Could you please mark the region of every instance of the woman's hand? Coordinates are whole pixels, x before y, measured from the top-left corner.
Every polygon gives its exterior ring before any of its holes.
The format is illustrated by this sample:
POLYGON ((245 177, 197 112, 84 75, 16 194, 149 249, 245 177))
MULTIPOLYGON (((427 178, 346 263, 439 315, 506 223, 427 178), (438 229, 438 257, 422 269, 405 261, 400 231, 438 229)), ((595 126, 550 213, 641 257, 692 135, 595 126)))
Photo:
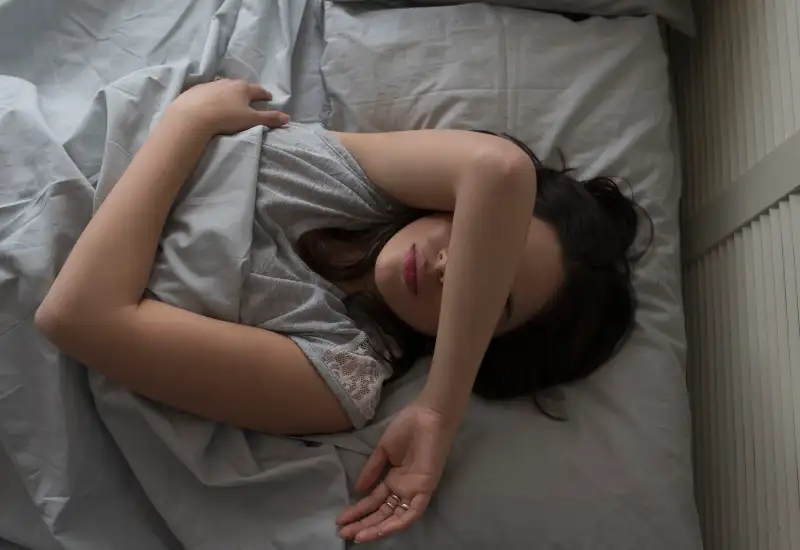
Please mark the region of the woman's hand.
POLYGON ((212 82, 197 85, 185 91, 170 105, 169 112, 177 113, 187 118, 200 129, 212 135, 237 133, 259 125, 270 127, 279 127, 288 123, 289 117, 284 113, 277 111, 262 111, 252 108, 251 103, 257 101, 269 101, 272 97, 271 93, 258 84, 251 84, 242 80, 219 79, 212 82))
POLYGON ((419 403, 412 403, 400 412, 387 427, 372 455, 366 463, 356 484, 356 491, 365 492, 375 485, 370 495, 345 510, 337 519, 337 524, 341 525, 340 536, 346 539, 355 539, 356 543, 368 542, 407 528, 423 514, 440 479, 452 441, 452 430, 448 429, 441 413, 419 403), (378 482, 388 465, 389 469, 383 480, 378 482))

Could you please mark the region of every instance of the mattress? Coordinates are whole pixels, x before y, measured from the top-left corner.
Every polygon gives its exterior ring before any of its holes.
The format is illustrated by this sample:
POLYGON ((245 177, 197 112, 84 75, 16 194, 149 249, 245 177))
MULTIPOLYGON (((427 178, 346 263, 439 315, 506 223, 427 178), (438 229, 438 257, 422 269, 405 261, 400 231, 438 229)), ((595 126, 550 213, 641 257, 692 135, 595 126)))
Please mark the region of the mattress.
MULTIPOLYGON (((344 548, 334 529, 334 518, 352 498, 351 485, 389 418, 419 391, 428 365, 424 361, 386 391, 376 422, 361 431, 295 439, 254 434, 153 407, 126 408, 127 401, 98 409, 85 369, 50 346, 35 330, 31 318, 93 209, 97 183, 125 167, 108 150, 109 137, 124 134, 132 144, 140 143, 164 106, 183 85, 220 74, 262 82, 295 121, 334 123, 344 89, 330 60, 337 59, 340 74, 354 76, 364 50, 351 40, 361 12, 338 11, 311 0, 173 0, 133 0, 111 7, 81 0, 10 0, 0 4, 0 202, 0 540, 0 548, 59 549, 112 548, 344 548), (135 89, 135 98, 120 92, 135 89)), ((602 120, 601 132, 575 133, 580 124, 562 125, 561 139, 582 172, 636 166, 634 187, 656 222, 656 250, 636 273, 641 302, 635 335, 616 359, 591 379, 562 391, 569 422, 555 423, 537 414, 526 402, 492 404, 475 399, 471 405, 431 509, 411 530, 372 546, 384 548, 700 548, 689 458, 688 410, 682 366, 685 348, 678 273, 677 203, 681 187, 669 138, 671 109, 665 84, 666 62, 654 20, 592 20, 567 40, 548 30, 562 24, 556 19, 538 19, 541 55, 522 60, 526 69, 540 74, 537 97, 556 107, 546 128, 560 127, 558 121, 602 120), (642 100, 643 82, 612 95, 618 103, 651 107, 638 124, 620 126, 602 101, 604 88, 632 70, 632 59, 655 66, 660 88, 642 100), (594 78, 579 78, 564 68, 597 49, 594 78), (617 37, 605 58, 590 37, 594 26, 617 37)), ((389 41, 401 27, 377 17, 371 31, 389 41)), ((520 136, 553 157, 555 143, 540 133, 520 136)), ((395 56, 393 72, 403 74, 402 56, 395 56)), ((441 93, 459 105, 457 88, 441 93)), ((486 11, 494 23, 508 16, 486 11)), ((474 34, 475 54, 480 55, 479 35, 474 34)), ((367 98, 377 90, 357 89, 367 98)))

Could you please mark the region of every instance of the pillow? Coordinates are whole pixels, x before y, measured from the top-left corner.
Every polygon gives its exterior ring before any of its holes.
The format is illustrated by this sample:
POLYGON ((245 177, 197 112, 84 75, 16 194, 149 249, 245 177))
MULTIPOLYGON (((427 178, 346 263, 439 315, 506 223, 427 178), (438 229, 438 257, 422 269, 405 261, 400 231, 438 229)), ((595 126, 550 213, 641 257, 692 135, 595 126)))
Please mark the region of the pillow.
MULTIPOLYGON (((694 35, 696 31, 691 4, 691 0, 481 0, 487 4, 525 8, 554 12, 609 16, 632 15, 644 15, 651 14, 661 17, 673 27, 689 35, 694 35)), ((332 0, 336 2, 349 3, 362 2, 366 1, 392 7, 459 4, 464 3, 470 3, 470 0, 332 0)))
MULTIPOLYGON (((647 548, 651 550, 698 550, 702 547, 693 495, 688 406, 683 365, 686 346, 679 274, 678 206, 680 185, 673 148, 668 66, 655 17, 591 18, 576 22, 558 15, 481 4, 374 10, 327 3, 325 18, 325 47, 320 67, 329 98, 327 127, 342 131, 384 131, 438 127, 503 130, 525 142, 550 166, 561 167, 559 149, 580 178, 606 174, 626 178, 637 201, 651 214, 655 229, 653 249, 635 269, 634 283, 639 301, 636 330, 616 357, 589 379, 562 389, 561 407, 569 421, 556 423, 538 414, 528 402, 489 403, 474 398, 430 510, 412 529, 376 544, 375 548, 541 548, 647 548)), ((415 371, 387 387, 374 427, 376 440, 389 415, 419 394, 425 371, 415 371)), ((356 478, 365 457, 339 450, 351 480, 356 478)))

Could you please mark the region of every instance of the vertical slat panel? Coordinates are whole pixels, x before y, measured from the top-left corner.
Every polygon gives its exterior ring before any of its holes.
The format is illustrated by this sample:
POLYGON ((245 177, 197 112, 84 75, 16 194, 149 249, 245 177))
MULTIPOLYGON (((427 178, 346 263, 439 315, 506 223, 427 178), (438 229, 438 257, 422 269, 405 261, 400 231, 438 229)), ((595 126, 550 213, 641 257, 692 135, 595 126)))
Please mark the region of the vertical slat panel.
POLYGON ((753 399, 753 388, 751 372, 750 341, 750 302, 748 290, 748 271, 747 242, 744 234, 746 230, 736 234, 734 238, 737 268, 736 273, 737 293, 740 298, 738 321, 739 330, 738 353, 741 369, 741 393, 743 413, 743 426, 744 436, 742 444, 747 493, 745 501, 748 537, 746 542, 748 549, 758 548, 760 536, 759 521, 762 514, 757 511, 761 508, 760 493, 758 489, 755 431, 755 413, 753 399))
MULTIPOLYGON (((790 525, 792 548, 800 548, 800 419, 796 407, 800 390, 800 372, 791 368, 800 364, 800 307, 798 303, 800 286, 796 264, 800 258, 795 256, 795 248, 800 242, 800 235, 792 226, 793 219, 791 201, 785 201, 779 205, 781 246, 784 259, 783 266, 784 271, 786 315, 787 323, 786 329, 788 356, 783 368, 783 377, 784 405, 787 416, 792 418, 792 426, 787 426, 787 430, 792 430, 795 445, 787 444, 787 468, 792 475, 788 483, 790 491, 789 497, 791 514, 790 525)), ((792 438, 787 432, 787 437, 792 438)))
POLYGON ((762 51, 766 53, 766 66, 768 70, 768 81, 770 85, 769 107, 772 117, 771 124, 772 128, 771 145, 770 151, 785 139, 784 128, 784 121, 785 117, 783 103, 780 72, 781 68, 778 62, 777 42, 778 34, 778 27, 775 12, 775 0, 762 0, 760 3, 763 8, 764 25, 761 29, 764 40, 764 47, 762 51))
POLYGON ((776 69, 780 83, 780 91, 783 114, 783 132, 779 139, 779 143, 790 137, 794 132, 795 127, 791 68, 788 54, 789 44, 787 18, 787 6, 785 0, 769 0, 772 4, 772 8, 774 15, 774 26, 777 30, 776 36, 777 64, 776 69))
POLYGON ((771 103, 773 83, 770 78, 770 71, 768 55, 768 46, 766 36, 768 32, 765 19, 765 0, 748 3, 754 8, 755 16, 753 23, 753 30, 757 41, 754 48, 756 68, 760 73, 758 77, 760 104, 760 109, 763 127, 763 138, 764 156, 773 150, 775 145, 773 109, 771 103))
POLYGON ((754 287, 756 314, 757 349, 756 378, 758 385, 759 410, 762 433, 760 444, 764 459, 763 477, 765 485, 765 489, 768 549, 776 548, 776 533, 779 527, 776 502, 774 432, 772 420, 771 391, 769 376, 769 348, 766 318, 766 295, 762 243, 762 221, 758 220, 752 224, 752 240, 754 264, 754 287))
POLYGON ((767 508, 768 499, 765 472, 763 414, 761 395, 761 385, 758 370, 760 362, 758 355, 758 330, 756 296, 757 291, 754 272, 753 235, 752 228, 746 228, 743 232, 744 239, 745 279, 745 295, 747 299, 747 343, 746 350, 747 356, 753 420, 753 430, 751 434, 754 450, 754 468, 756 495, 755 503, 758 539, 756 548, 769 548, 767 538, 769 530, 767 516, 769 512, 767 508))
POLYGON ((800 214, 800 197, 787 199, 685 270, 690 352, 687 378, 690 388, 695 436, 694 455, 697 478, 697 495, 706 546, 709 550, 800 549, 800 398, 800 368, 800 333, 800 214))
MULTIPOLYGON (((723 547, 721 538, 722 528, 723 497, 720 490, 723 483, 722 479, 719 414, 721 407, 713 407, 706 403, 705 410, 707 416, 706 437, 708 444, 708 450, 710 497, 711 537, 714 547, 723 547)), ((705 338, 703 345, 708 351, 708 357, 703 366, 706 374, 706 390, 708 395, 719 395, 718 385, 719 381, 719 343, 716 333, 716 328, 718 324, 715 308, 716 281, 714 277, 714 266, 718 254, 716 250, 703 258, 705 285, 704 299, 707 311, 707 326, 705 338)))
POLYGON ((768 353, 764 355, 765 365, 764 374, 768 383, 766 387, 769 393, 767 398, 772 416, 768 421, 772 431, 773 459, 774 468, 772 474, 775 484, 774 500, 777 511, 776 518, 778 526, 776 533, 776 548, 788 548, 788 540, 786 536, 788 524, 787 493, 785 482, 787 478, 784 445, 783 413, 781 403, 779 366, 778 333, 781 328, 778 324, 775 281, 776 259, 773 254, 771 213, 760 217, 761 233, 762 261, 764 276, 764 303, 766 342, 768 353))
MULTIPOLYGON (((698 408, 699 418, 699 428, 696 438, 698 445, 698 474, 701 484, 700 489, 701 497, 698 503, 703 529, 705 545, 711 545, 709 538, 713 537, 713 519, 711 513, 713 495, 711 489, 711 450, 708 440, 708 405, 701 401, 698 408)), ((706 287, 705 268, 706 260, 699 260, 697 274, 698 288, 701 298, 698 310, 700 323, 699 339, 703 344, 699 346, 697 382, 700 395, 709 395, 707 382, 708 374, 706 369, 709 357, 709 347, 705 345, 708 340, 708 314, 707 301, 705 297, 706 287)))
POLYGON ((752 109, 754 120, 754 133, 756 156, 756 160, 763 158, 766 152, 765 143, 766 126, 763 115, 763 84, 760 68, 758 48, 757 9, 756 2, 745 0, 740 0, 744 5, 744 15, 743 22, 745 35, 744 40, 748 49, 748 58, 747 63, 750 74, 750 81, 747 86, 752 89, 752 99, 747 108, 752 109))
POLYGON ((742 91, 742 75, 740 59, 741 53, 741 40, 729 30, 737 29, 737 11, 730 1, 727 9, 720 10, 725 19, 724 25, 728 32, 723 32, 720 39, 724 41, 728 50, 727 54, 728 62, 726 68, 726 73, 722 78, 722 82, 726 82, 726 75, 730 81, 730 85, 725 87, 730 89, 732 102, 730 116, 732 120, 730 137, 726 151, 731 167, 730 171, 731 177, 723 183, 726 187, 729 181, 733 181, 743 174, 747 156, 747 149, 745 123, 744 103, 742 91), (729 154, 734 150, 736 154, 729 154))
POLYGON ((719 52, 721 41, 714 38, 720 35, 719 21, 720 11, 719 0, 705 1, 707 6, 706 15, 708 32, 706 33, 707 45, 705 59, 714 59, 718 62, 712 65, 705 64, 707 93, 714 99, 704 105, 709 114, 710 119, 709 134, 711 138, 708 142, 711 146, 709 191, 705 199, 709 201, 721 193, 724 187, 723 180, 723 168, 724 162, 722 146, 723 141, 722 136, 723 117, 722 110, 723 99, 725 92, 721 71, 722 59, 719 52))
MULTIPOLYGON (((735 16, 736 24, 731 33, 739 39, 733 38, 737 48, 737 77, 731 76, 728 84, 737 85, 741 90, 743 103, 740 107, 745 125, 745 145, 742 150, 732 151, 732 155, 743 155, 740 172, 743 173, 755 163, 758 156, 756 144, 755 115, 753 107, 755 103, 752 84, 752 75, 749 52, 750 46, 747 40, 747 14, 745 6, 745 0, 733 0, 730 7, 735 16)), ((691 182, 691 186, 699 183, 691 182)))
POLYGON ((798 130, 800 119, 800 25, 798 25, 798 19, 800 16, 796 0, 783 0, 784 10, 785 15, 784 20, 786 24, 788 45, 786 52, 788 57, 788 71, 791 77, 792 89, 791 88, 792 102, 795 112, 795 121, 790 133, 792 134, 798 130))
POLYGON ((777 387, 776 394, 780 398, 775 407, 780 409, 781 427, 779 432, 782 457, 782 471, 779 475, 779 485, 783 492, 783 504, 785 511, 782 541, 783 547, 788 549, 800 547, 800 541, 797 537, 797 518, 800 513, 800 502, 798 498, 798 480, 797 461, 793 441, 795 434, 794 416, 792 402, 789 350, 789 320, 787 314, 787 288, 785 276, 785 258, 783 245, 781 212, 779 208, 775 208, 770 211, 770 240, 774 270, 774 299, 776 352, 775 377, 777 387), (784 478, 786 483, 780 483, 784 478))
MULTIPOLYGON (((791 218, 792 230, 791 234, 792 238, 792 250, 794 257, 794 268, 792 274, 799 296, 800 294, 800 196, 791 196, 789 203, 791 218)), ((795 398, 793 401, 794 409, 794 417, 800 421, 800 399, 796 398, 800 395, 800 370, 794 370, 793 371, 793 391, 795 398)), ((795 443, 796 447, 796 452, 800 457, 800 431, 796 431, 795 443)), ((797 307, 800 311, 800 295, 796 300, 797 307)), ((800 365, 800 361, 796 361, 792 363, 797 369, 797 365, 800 365)), ((800 328, 792 334, 797 335, 800 328)))
MULTIPOLYGON (((688 349, 687 360, 687 384, 689 388, 698 388, 697 378, 700 371, 699 348, 699 315, 687 316, 687 345, 688 349)), ((684 279, 684 294, 686 302, 686 307, 698 312, 699 306, 697 287, 696 263, 687 269, 684 279)), ((699 433, 699 423, 700 413, 699 392, 689 391, 692 433, 695 434, 699 433)), ((697 440, 693 438, 692 445, 692 462, 695 467, 695 498, 698 503, 698 509, 702 497, 699 490, 700 485, 699 458, 699 452, 697 440)))
POLYGON ((741 379, 742 360, 738 345, 740 338, 739 322, 741 295, 738 290, 737 273, 740 269, 737 259, 736 241, 731 239, 725 244, 726 260, 723 266, 723 276, 721 280, 725 286, 725 304, 727 311, 725 318, 730 330, 729 354, 726 359, 730 375, 729 399, 727 405, 731 408, 733 420, 732 444, 729 451, 732 455, 734 465, 731 483, 736 487, 732 499, 736 506, 735 514, 731 518, 731 529, 734 534, 733 541, 733 550, 747 550, 747 542, 749 538, 747 500, 747 471, 745 461, 746 456, 743 405, 744 396, 741 379))
MULTIPOLYGON (((691 395, 694 436, 693 456, 697 479, 696 491, 707 550, 769 550, 800 549, 800 197, 792 195, 767 212, 753 211, 759 218, 741 228, 702 257, 684 267, 689 355, 687 379, 691 395)), ((682 119, 685 172, 683 214, 694 222, 719 206, 723 196, 746 184, 740 178, 800 129, 800 0, 698 0, 695 4, 699 28, 698 39, 683 41, 673 62, 676 69, 677 99, 682 119)))
POLYGON ((748 170, 797 131, 800 108, 800 18, 797 0, 707 0, 695 4, 700 33, 695 40, 676 40, 674 61, 677 68, 678 98, 685 126, 687 177, 685 208, 688 215, 695 215, 720 196, 748 170))
POLYGON ((715 354, 712 374, 714 381, 714 392, 719 398, 720 406, 712 408, 716 420, 714 428, 715 432, 714 444, 717 451, 716 461, 718 474, 715 492, 718 496, 715 503, 718 508, 718 522, 715 528, 719 531, 717 535, 718 547, 731 548, 731 534, 727 528, 733 515, 734 503, 732 498, 733 488, 730 482, 732 478, 731 464, 732 456, 729 448, 731 423, 728 384, 729 374, 727 326, 727 320, 724 313, 725 291, 724 279, 721 267, 725 260, 725 247, 718 247, 711 255, 711 296, 714 315, 714 328, 715 354))

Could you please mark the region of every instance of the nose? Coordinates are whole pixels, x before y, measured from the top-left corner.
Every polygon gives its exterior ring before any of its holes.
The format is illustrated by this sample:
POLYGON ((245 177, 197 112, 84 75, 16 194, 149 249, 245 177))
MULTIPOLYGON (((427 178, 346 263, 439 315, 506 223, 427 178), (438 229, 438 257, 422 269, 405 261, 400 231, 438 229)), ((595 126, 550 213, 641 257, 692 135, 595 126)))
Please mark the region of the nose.
POLYGON ((436 261, 434 267, 436 271, 439 282, 443 285, 447 259, 447 250, 442 250, 437 254, 436 261))

